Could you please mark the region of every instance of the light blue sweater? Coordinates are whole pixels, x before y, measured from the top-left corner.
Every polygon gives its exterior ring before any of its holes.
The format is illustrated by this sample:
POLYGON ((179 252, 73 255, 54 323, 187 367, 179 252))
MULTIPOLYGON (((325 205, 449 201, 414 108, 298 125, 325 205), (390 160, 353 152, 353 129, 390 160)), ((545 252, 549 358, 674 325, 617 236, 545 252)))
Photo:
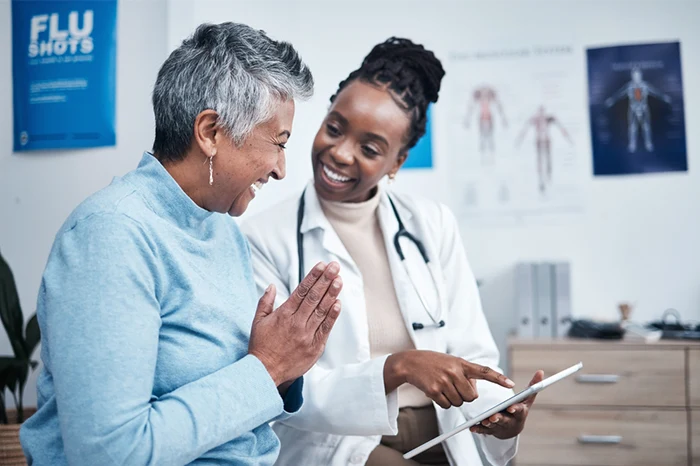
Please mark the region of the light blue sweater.
POLYGON ((153 156, 146 152, 138 168, 89 198, 72 213, 57 235, 43 277, 38 300, 43 366, 38 381, 39 410, 21 428, 21 442, 31 465, 160 465, 205 464, 266 465, 274 463, 280 443, 267 423, 300 408, 302 379, 296 381, 282 400, 272 379, 258 359, 247 354, 249 335, 257 301, 248 245, 233 219, 224 214, 214 214, 197 207, 153 156))

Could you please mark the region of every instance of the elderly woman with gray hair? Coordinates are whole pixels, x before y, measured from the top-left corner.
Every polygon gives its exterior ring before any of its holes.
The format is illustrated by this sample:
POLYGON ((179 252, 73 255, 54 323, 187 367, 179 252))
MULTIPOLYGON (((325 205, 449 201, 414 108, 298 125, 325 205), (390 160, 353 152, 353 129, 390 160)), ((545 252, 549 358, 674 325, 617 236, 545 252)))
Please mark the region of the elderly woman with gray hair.
POLYGON ((313 86, 312 75, 290 44, 269 39, 264 33, 240 24, 203 25, 163 63, 152 95, 157 129, 152 153, 146 152, 137 168, 90 197, 73 212, 57 234, 44 274, 38 298, 38 313, 42 334, 42 369, 38 381, 39 410, 21 428, 21 442, 30 464, 140 465, 217 464, 256 465, 274 464, 280 445, 268 423, 300 409, 303 374, 317 361, 340 310, 338 263, 318 264, 286 302, 273 312, 275 289, 271 285, 258 301, 248 245, 231 216, 241 215, 266 181, 285 177, 284 147, 291 133, 295 98, 309 97, 313 86))

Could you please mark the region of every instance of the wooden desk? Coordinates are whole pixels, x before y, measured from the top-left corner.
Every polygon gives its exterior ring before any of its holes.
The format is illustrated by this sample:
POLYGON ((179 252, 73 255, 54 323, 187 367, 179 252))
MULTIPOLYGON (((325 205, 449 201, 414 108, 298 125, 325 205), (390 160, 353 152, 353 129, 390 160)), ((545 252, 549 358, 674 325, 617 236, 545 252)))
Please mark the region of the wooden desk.
POLYGON ((543 369, 548 376, 580 361, 585 365, 579 373, 552 386, 539 394, 521 438, 519 450, 515 463, 519 466, 679 466, 700 465, 700 342, 663 341, 649 344, 633 342, 588 340, 526 340, 517 339, 509 341, 510 376, 516 383, 516 390, 523 389, 537 369, 543 369))

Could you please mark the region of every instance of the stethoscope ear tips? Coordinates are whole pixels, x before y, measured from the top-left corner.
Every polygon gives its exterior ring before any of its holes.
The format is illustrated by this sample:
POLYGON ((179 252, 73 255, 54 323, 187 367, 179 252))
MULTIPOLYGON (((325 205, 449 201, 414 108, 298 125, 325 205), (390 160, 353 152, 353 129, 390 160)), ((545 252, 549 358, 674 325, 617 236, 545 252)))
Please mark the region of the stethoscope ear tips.
POLYGON ((438 323, 438 327, 441 328, 445 326, 445 324, 444 320, 442 320, 438 323))
POLYGON ((412 326, 413 330, 419 330, 424 328, 424 325, 420 323, 413 323, 412 326))

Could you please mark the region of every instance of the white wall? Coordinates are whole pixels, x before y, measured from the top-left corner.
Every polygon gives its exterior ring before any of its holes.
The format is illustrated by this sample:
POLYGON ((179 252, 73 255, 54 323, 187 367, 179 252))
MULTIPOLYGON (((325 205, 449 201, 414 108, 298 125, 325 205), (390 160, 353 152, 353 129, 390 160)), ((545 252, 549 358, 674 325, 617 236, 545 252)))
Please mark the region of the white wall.
MULTIPOLYGON (((114 176, 124 174, 137 165, 144 151, 151 147, 154 133, 154 124, 150 101, 150 93, 160 65, 167 55, 166 2, 153 0, 121 0, 118 4, 117 84, 116 147, 73 151, 46 151, 12 154, 12 139, 11 12, 9 0, 0 0, 0 100, 3 104, 0 114, 0 249, 13 270, 26 320, 35 312, 36 299, 41 277, 55 233, 72 210, 87 196, 108 184, 114 176)), ((25 406, 36 405, 35 372, 31 376, 25 392, 25 406)), ((11 354, 11 348, 4 332, 0 330, 0 355, 11 354)))
MULTIPOLYGON (((431 47, 443 61, 447 72, 443 89, 449 89, 456 76, 450 76, 449 51, 465 47, 485 47, 491 44, 570 43, 577 47, 577 96, 583 121, 587 121, 585 46, 677 39, 681 41, 690 173, 604 178, 593 179, 588 128, 581 134, 582 156, 584 212, 507 227, 473 227, 464 222, 461 228, 474 270, 485 281, 481 292, 494 335, 502 349, 513 320, 512 264, 520 260, 569 260, 572 264, 573 312, 579 316, 616 319, 618 302, 631 301, 638 303, 633 318, 644 321, 658 318, 664 309, 675 306, 687 320, 700 320, 700 210, 697 203, 700 198, 700 88, 700 33, 697 22, 700 17, 700 3, 696 0, 525 0, 493 1, 383 0, 338 2, 315 0, 255 1, 171 0, 170 49, 176 46, 184 33, 202 22, 234 21, 247 23, 294 44, 314 72, 317 93, 310 102, 298 105, 293 134, 288 151, 288 179, 269 185, 249 208, 252 213, 272 204, 279 197, 297 193, 311 174, 309 159, 311 142, 338 83, 357 66, 373 45, 392 35, 405 36, 431 47)), ((459 144, 446 129, 451 106, 442 99, 434 109, 435 170, 401 171, 394 188, 412 190, 454 206, 448 181, 451 165, 450 145, 459 144)))

